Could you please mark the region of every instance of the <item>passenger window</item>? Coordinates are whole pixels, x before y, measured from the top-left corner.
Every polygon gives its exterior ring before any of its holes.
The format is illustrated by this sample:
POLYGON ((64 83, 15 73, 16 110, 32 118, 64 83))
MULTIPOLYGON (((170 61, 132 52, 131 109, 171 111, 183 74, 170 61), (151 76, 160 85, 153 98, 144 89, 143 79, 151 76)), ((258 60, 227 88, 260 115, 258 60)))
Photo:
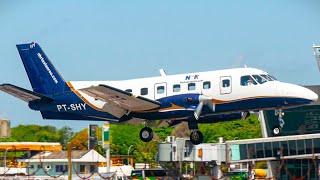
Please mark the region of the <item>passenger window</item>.
POLYGON ((222 81, 223 87, 225 88, 230 86, 230 80, 228 79, 226 79, 222 81))
POLYGON ((124 91, 132 93, 132 89, 127 89, 124 91))
POLYGON ((188 86, 188 90, 191 91, 196 89, 195 83, 189 83, 188 86))
POLYGON ((210 89, 211 87, 211 82, 210 81, 206 81, 204 82, 203 83, 203 89, 210 89))
POLYGON ((173 86, 173 92, 179 92, 180 90, 180 85, 178 84, 174 85, 173 86))
POLYGON ((162 94, 166 91, 165 90, 164 86, 158 86, 157 89, 157 94, 162 94))
POLYGON ((255 84, 257 84, 254 80, 250 75, 245 75, 247 76, 242 76, 241 78, 241 82, 239 83, 243 86, 257 85, 255 84))
POLYGON ((141 88, 141 93, 139 94, 143 95, 147 95, 148 93, 148 88, 141 88))

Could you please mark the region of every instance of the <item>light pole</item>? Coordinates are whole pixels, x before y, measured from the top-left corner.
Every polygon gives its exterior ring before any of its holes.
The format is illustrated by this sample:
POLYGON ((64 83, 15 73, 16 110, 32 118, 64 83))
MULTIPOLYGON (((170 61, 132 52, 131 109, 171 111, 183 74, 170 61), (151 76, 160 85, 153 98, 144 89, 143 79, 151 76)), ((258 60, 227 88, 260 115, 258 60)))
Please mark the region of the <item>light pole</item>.
POLYGON ((130 151, 130 150, 133 145, 130 145, 128 149, 128 151, 127 155, 129 155, 130 151))
POLYGON ((8 150, 12 148, 13 147, 9 147, 5 150, 4 159, 4 175, 5 177, 6 169, 6 155, 8 150))

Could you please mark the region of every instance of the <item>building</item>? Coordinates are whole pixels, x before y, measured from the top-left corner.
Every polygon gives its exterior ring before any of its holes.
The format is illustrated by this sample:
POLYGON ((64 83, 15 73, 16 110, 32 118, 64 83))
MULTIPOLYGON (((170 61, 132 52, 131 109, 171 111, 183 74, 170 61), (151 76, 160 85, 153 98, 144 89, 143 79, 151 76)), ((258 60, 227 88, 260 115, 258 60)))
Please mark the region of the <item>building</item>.
POLYGON ((10 122, 11 121, 7 120, 0 119, 0 138, 10 138, 10 122))
MULTIPOLYGON (((34 176, 51 176, 68 175, 68 162, 67 151, 42 151, 30 157, 30 158, 23 159, 18 161, 23 162, 27 165, 27 174, 34 174, 34 176)), ((86 151, 76 150, 72 151, 71 157, 72 165, 72 174, 86 174, 97 173, 98 171, 99 164, 106 162, 106 158, 100 155, 99 153, 92 149, 93 150, 86 151)))

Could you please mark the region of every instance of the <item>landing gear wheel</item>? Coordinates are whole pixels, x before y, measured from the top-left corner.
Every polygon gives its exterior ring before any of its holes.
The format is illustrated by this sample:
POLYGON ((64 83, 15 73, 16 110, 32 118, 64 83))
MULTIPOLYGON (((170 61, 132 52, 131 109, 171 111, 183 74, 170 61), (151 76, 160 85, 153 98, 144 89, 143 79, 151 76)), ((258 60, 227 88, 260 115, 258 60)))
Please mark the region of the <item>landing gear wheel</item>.
POLYGON ((197 145, 201 143, 202 143, 203 139, 203 134, 199 131, 192 131, 190 135, 190 140, 192 144, 197 145))
POLYGON ((279 126, 277 126, 273 128, 272 131, 273 135, 278 136, 281 134, 282 130, 283 129, 279 126))
POLYGON ((140 139, 145 142, 150 142, 153 138, 153 136, 154 134, 152 129, 148 127, 145 127, 141 129, 140 134, 140 139))

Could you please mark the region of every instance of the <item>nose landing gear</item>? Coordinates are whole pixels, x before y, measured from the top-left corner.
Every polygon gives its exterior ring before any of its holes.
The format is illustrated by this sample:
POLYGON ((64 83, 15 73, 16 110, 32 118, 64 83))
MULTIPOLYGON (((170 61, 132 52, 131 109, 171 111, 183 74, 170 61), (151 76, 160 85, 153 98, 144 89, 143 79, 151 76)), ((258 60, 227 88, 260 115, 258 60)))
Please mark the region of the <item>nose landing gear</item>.
POLYGON ((277 136, 281 134, 282 133, 282 129, 285 123, 282 117, 283 117, 283 114, 282 109, 276 109, 275 111, 275 115, 279 115, 278 116, 279 125, 274 127, 272 131, 273 135, 277 136))

